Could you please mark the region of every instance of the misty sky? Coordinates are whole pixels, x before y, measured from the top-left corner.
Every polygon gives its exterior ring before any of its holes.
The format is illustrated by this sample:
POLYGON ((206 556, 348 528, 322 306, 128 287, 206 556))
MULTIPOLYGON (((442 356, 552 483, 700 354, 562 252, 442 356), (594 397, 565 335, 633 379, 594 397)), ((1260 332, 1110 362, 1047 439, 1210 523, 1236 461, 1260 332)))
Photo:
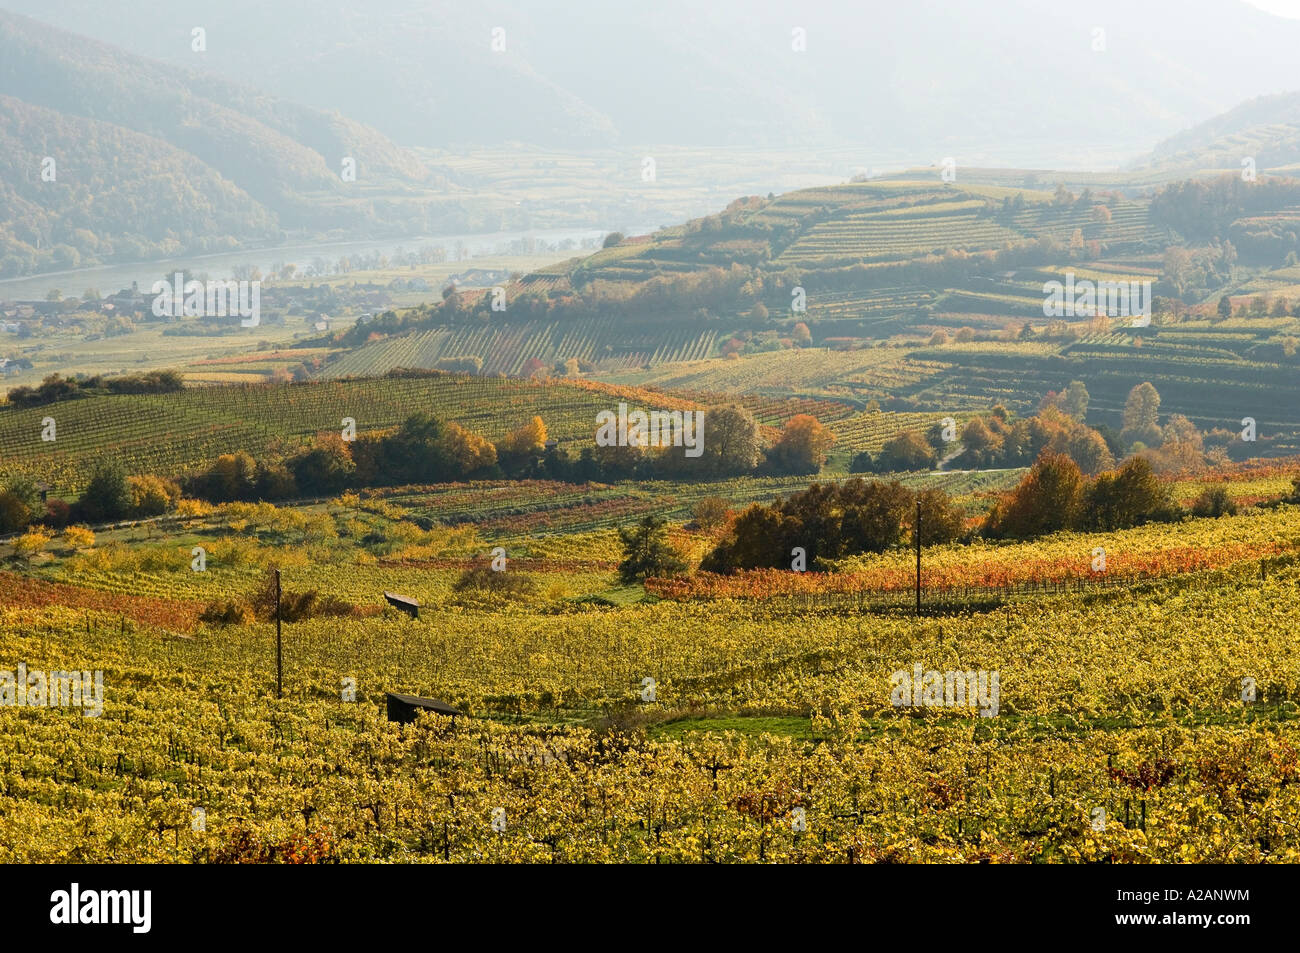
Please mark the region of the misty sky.
POLYGON ((848 146, 869 152, 866 162, 902 161, 923 164, 957 151, 985 163, 1066 168, 1113 167, 1132 161, 1168 138, 1260 95, 1297 90, 1293 51, 1300 47, 1300 0, 1095 0, 1084 4, 1047 0, 920 0, 903 4, 844 0, 792 3, 785 0, 657 0, 487 0, 469 5, 457 0, 130 0, 0 0, 0 6, 160 61, 222 76, 291 101, 339 113, 373 127, 400 145, 458 150, 520 142, 570 150, 667 145, 802 149, 848 146), (207 28, 210 48, 203 56, 189 50, 189 33, 196 24, 207 28), (501 56, 488 51, 489 32, 500 25, 510 44, 501 56), (807 31, 806 50, 792 51, 791 30, 807 31), (1105 31, 1105 50, 1094 48, 1097 30, 1105 31))

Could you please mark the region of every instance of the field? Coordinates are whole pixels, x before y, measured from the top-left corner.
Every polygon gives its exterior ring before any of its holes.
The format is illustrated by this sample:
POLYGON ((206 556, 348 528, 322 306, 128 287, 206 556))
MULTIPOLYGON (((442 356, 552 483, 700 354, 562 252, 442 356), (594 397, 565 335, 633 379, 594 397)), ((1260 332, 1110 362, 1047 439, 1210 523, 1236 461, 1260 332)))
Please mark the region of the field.
POLYGON ((604 321, 588 320, 560 324, 519 323, 500 329, 438 329, 375 342, 343 355, 318 376, 328 378, 383 374, 395 368, 432 368, 440 358, 477 357, 484 361, 482 373, 519 376, 528 360, 540 360, 548 367, 573 359, 595 364, 604 370, 705 358, 712 353, 716 332, 685 330, 656 335, 630 336, 604 321))
POLYGON ((359 432, 395 427, 416 410, 435 413, 498 439, 540 413, 553 439, 563 442, 591 439, 597 413, 626 399, 639 406, 682 407, 682 403, 644 391, 600 385, 478 378, 448 374, 421 378, 381 378, 275 385, 262 383, 188 389, 177 394, 96 396, 33 409, 0 408, 0 472, 30 475, 61 491, 78 491, 99 459, 107 453, 118 457, 130 471, 177 476, 222 454, 242 450, 257 455, 280 443, 294 444, 321 431, 340 431, 344 417, 353 417, 359 432), (51 415, 56 422, 55 441, 41 440, 42 420, 51 415))
MULTIPOLYGON (((537 414, 543 418, 550 438, 576 452, 591 441, 597 413, 625 401, 632 407, 663 409, 699 409, 739 402, 773 433, 796 413, 812 413, 836 436, 835 449, 840 456, 861 450, 877 452, 886 440, 905 430, 926 428, 947 415, 941 412, 909 413, 859 410, 857 400, 744 397, 734 392, 640 387, 615 381, 511 379, 442 374, 427 377, 363 378, 289 384, 241 383, 189 388, 177 394, 92 396, 45 407, 21 409, 0 406, 0 473, 43 481, 59 493, 76 493, 105 454, 120 459, 130 472, 182 476, 222 454, 243 451, 256 455, 276 448, 293 447, 320 432, 341 430, 343 417, 354 418, 359 433, 394 427, 417 409, 459 422, 496 441, 537 414), (41 440, 44 418, 55 420, 55 441, 41 440)), ((759 373, 783 374, 785 367, 755 359, 759 373)), ((852 372, 872 366, 855 357, 839 364, 852 372)), ((718 362, 733 371, 737 362, 718 362)))
MULTIPOLYGON (((106 533, 89 552, 53 551, 33 562, 0 605, 0 654, 31 669, 102 669, 104 714, 92 719, 73 709, 0 708, 11 751, 1 766, 0 860, 221 862, 245 857, 410 861, 851 862, 1293 862, 1300 857, 1296 655, 1299 512, 1294 506, 1177 529, 1145 528, 1103 539, 1117 563, 1199 542, 1214 565, 1179 565, 1126 589, 1012 601, 997 611, 951 611, 923 616, 808 606, 784 597, 661 602, 618 589, 608 533, 499 537, 517 571, 538 581, 534 596, 512 605, 464 599, 449 584, 485 542, 465 528, 413 533, 365 502, 340 501, 300 511, 243 505, 119 537, 106 533), (200 605, 255 589, 268 565, 281 565, 286 590, 317 587, 356 606, 355 616, 284 625, 284 697, 276 697, 274 623, 211 626, 196 621, 200 605), (995 717, 971 708, 900 707, 891 701, 891 674, 917 666, 999 673, 995 717), (441 697, 467 714, 400 729, 383 718, 384 691, 441 697), (408 591, 425 607, 416 621, 382 607, 381 590, 408 591), (207 573, 191 572, 188 549, 198 540, 212 553, 207 573)), ((1097 539, 1060 538, 975 556, 1021 567, 1082 562, 1097 539)), ((971 562, 969 554, 926 553, 927 565, 946 575, 971 562)), ((678 546, 699 550, 699 534, 675 532, 678 546)), ((888 574, 891 559, 856 570, 888 574)))

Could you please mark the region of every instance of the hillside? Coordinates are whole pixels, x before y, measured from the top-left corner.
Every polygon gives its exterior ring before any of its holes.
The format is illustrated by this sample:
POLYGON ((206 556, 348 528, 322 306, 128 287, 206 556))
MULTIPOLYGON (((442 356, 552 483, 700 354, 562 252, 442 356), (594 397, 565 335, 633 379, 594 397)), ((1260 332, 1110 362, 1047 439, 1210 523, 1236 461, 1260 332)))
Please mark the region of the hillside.
POLYGON ((1178 170, 1186 174, 1200 170, 1222 169, 1240 173, 1243 159, 1253 158, 1257 172, 1286 169, 1300 164, 1300 92, 1289 92, 1252 99, 1160 142, 1149 155, 1135 164, 1136 169, 1178 170))
POLYGON ((420 160, 370 128, 335 113, 296 105, 212 76, 147 60, 109 45, 0 10, 0 133, 5 145, 0 165, 0 194, 6 195, 0 277, 112 261, 199 252, 296 233, 317 234, 347 227, 351 234, 406 234, 433 226, 445 214, 426 185, 429 173, 420 160), (356 160, 358 181, 348 183, 340 175, 344 156, 356 160), (41 176, 46 156, 55 161, 53 182, 41 176), (405 198, 399 209, 390 208, 390 199, 405 198))
POLYGON ((239 241, 266 240, 280 233, 268 209, 215 169, 168 142, 106 122, 28 104, 7 95, 0 95, 0 276, 23 275, 45 267, 74 268, 97 260, 153 258, 184 249, 200 252, 235 246, 239 241), (46 156, 55 157, 56 182, 41 181, 41 165, 46 156))
POLYGON ((293 446, 321 432, 339 432, 344 417, 354 418, 359 433, 393 427, 417 411, 431 412, 497 439, 540 413, 553 439, 566 443, 591 440, 597 413, 624 398, 644 406, 653 397, 643 392, 568 384, 442 375, 413 378, 382 378, 321 383, 236 385, 189 389, 174 394, 93 396, 30 409, 0 406, 0 472, 42 480, 64 491, 80 490, 99 459, 108 454, 118 457, 131 472, 178 476, 223 454, 243 451, 259 456, 279 446, 293 446), (48 415, 56 420, 58 437, 53 443, 32 439, 48 415))
POLYGON ((1291 203, 1300 201, 1294 183, 1240 184, 1177 182, 1153 191, 1067 190, 1046 173, 1021 173, 1021 187, 941 181, 937 169, 932 180, 874 180, 735 201, 720 213, 623 241, 590 255, 519 276, 504 288, 505 310, 492 310, 486 292, 468 292, 315 342, 338 349, 316 375, 325 378, 383 373, 394 367, 431 367, 451 358, 481 358, 485 373, 528 374, 577 360, 585 375, 705 393, 830 398, 860 411, 872 399, 892 411, 957 415, 1001 403, 1018 412, 1031 412, 1046 395, 1080 379, 1092 394, 1094 420, 1116 427, 1129 390, 1146 380, 1158 387, 1169 413, 1185 415, 1203 429, 1239 429, 1242 416, 1254 416, 1269 435, 1260 452, 1292 452, 1300 440, 1300 376, 1293 341, 1299 331, 1300 282, 1279 264, 1296 237, 1285 229, 1291 203), (1044 315, 1045 285, 1071 281, 1150 283, 1151 325, 1134 328, 1132 317, 1091 313, 1058 319, 1044 315), (1218 295, 1227 292, 1234 314, 1218 313, 1218 295))

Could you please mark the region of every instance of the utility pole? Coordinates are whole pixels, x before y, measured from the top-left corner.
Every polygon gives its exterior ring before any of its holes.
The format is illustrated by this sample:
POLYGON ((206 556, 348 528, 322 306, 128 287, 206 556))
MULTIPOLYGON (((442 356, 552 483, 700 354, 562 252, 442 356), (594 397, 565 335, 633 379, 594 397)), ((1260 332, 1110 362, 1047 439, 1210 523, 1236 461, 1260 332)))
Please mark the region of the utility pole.
POLYGON ((916 602, 916 614, 919 618, 921 610, 921 504, 919 498, 916 505, 915 529, 914 529, 916 556, 915 596, 916 602))
MULTIPOLYGON (((276 654, 277 676, 277 697, 282 699, 282 651, 281 608, 281 572, 277 567, 275 571, 276 595, 276 654)), ((918 590, 918 607, 919 605, 919 588, 918 590)))

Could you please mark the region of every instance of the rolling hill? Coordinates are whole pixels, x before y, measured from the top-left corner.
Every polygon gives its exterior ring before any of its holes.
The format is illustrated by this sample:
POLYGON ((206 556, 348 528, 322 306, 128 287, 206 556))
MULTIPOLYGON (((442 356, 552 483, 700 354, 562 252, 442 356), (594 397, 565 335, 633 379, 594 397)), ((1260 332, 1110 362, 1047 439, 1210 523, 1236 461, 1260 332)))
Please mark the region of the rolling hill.
POLYGON ((406 234, 433 226, 445 212, 427 182, 430 174, 419 159, 373 130, 336 113, 300 106, 212 76, 147 60, 106 44, 0 10, 0 195, 4 195, 0 277, 84 264, 208 250, 277 238, 287 233, 314 234, 347 228, 349 234, 406 234), (343 181, 343 159, 356 161, 356 182, 343 181))
POLYGON ((1300 166, 1300 92, 1288 92, 1254 98, 1159 143, 1150 154, 1136 164, 1137 168, 1189 174, 1204 170, 1242 170, 1243 159, 1253 159, 1257 173, 1269 170, 1291 171, 1300 166))
MULTIPOLYGON (((315 343, 341 347, 316 375, 322 378, 373 375, 398 367, 434 367, 448 358, 480 358, 485 372, 527 376, 577 359, 585 373, 614 381, 718 394, 829 399, 862 412, 872 400, 888 411, 961 416, 1000 403, 1019 413, 1032 413, 1044 396, 1080 379, 1093 395, 1091 419, 1117 428, 1130 389, 1149 380, 1165 399, 1163 413, 1185 415, 1203 430, 1236 431, 1246 415, 1259 421, 1261 453, 1288 453, 1300 446, 1300 380, 1295 358, 1300 292, 1290 270, 1235 266, 1218 239, 1240 234, 1241 219, 1232 202, 1261 210, 1292 199, 1288 185, 1200 193, 1197 183, 1172 185, 1157 196, 941 182, 937 173, 929 180, 873 180, 738 200, 715 215, 619 242, 595 253, 518 277, 503 288, 508 307, 494 312, 481 292, 396 315, 315 343), (1150 327, 1134 327, 1130 316, 1082 314, 1067 320, 1044 316, 1044 285, 1073 277, 1081 281, 1149 282, 1155 299, 1150 327), (1168 223, 1190 223, 1209 198, 1225 213, 1204 223, 1203 271, 1176 276, 1166 256, 1189 241, 1168 223), (1217 300, 1233 267, 1257 280, 1231 288, 1234 316, 1219 315, 1217 300), (1257 298, 1266 303, 1256 315, 1241 310, 1257 298)), ((1281 243, 1259 253, 1280 256, 1281 243)))

